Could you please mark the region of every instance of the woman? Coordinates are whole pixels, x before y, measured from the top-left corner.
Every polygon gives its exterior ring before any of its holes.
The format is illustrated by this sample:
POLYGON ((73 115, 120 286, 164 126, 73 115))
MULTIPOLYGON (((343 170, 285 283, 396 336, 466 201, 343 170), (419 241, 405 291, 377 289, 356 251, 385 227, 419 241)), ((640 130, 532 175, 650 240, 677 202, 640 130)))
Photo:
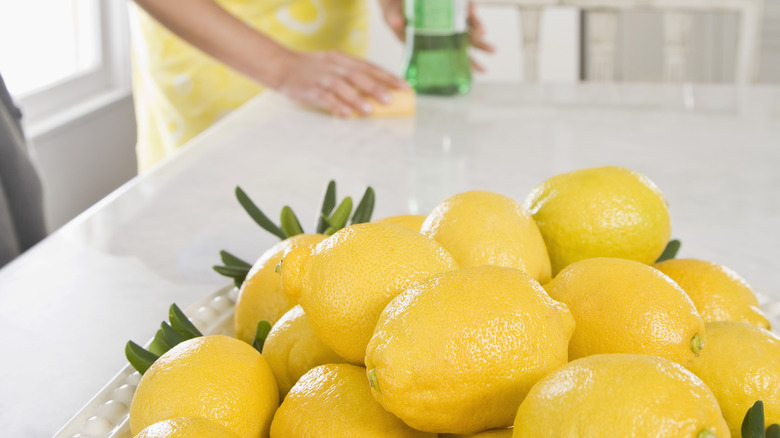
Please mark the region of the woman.
MULTIPOLYGON (((368 7, 364 0, 137 0, 133 22, 133 79, 139 138, 138 149, 139 170, 145 170, 224 115, 267 87, 277 90, 298 101, 344 117, 354 113, 367 114, 371 112, 366 95, 385 103, 389 100, 388 89, 407 87, 403 80, 361 59, 367 49, 368 7)), ((403 0, 379 0, 386 20, 397 35, 404 35, 403 0)), ((481 27, 472 14, 474 46, 490 49, 481 40, 481 27)))

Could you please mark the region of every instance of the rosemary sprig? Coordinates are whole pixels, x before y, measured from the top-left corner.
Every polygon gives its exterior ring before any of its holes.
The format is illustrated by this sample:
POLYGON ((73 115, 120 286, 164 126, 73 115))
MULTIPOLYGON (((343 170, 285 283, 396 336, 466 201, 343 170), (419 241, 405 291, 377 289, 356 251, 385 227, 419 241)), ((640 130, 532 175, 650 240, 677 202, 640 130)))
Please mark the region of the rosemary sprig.
POLYGON ((289 237, 282 229, 271 221, 257 206, 241 188, 237 186, 235 190, 235 194, 240 204, 253 220, 262 228, 283 240, 289 237))
POLYGON ((265 320, 258 321, 255 337, 252 344, 255 349, 262 354, 263 347, 267 337, 271 330, 272 326, 269 322, 265 320))
POLYGON ((742 438, 775 438, 780 437, 780 425, 776 424, 772 424, 767 428, 765 428, 765 416, 763 404, 762 400, 757 400, 754 404, 746 413, 741 426, 741 434, 742 438))
POLYGON ((227 266, 243 267, 250 268, 251 264, 243 260, 228 252, 223 250, 224 251, 220 251, 220 257, 223 263, 227 266))
POLYGON ((130 363, 140 374, 144 374, 148 369, 148 368, 160 357, 146 350, 142 347, 132 341, 128 341, 125 348, 125 355, 130 363))
POLYGON ((304 230, 303 230, 297 217, 293 211, 289 206, 284 206, 281 212, 280 216, 281 228, 285 234, 289 237, 301 234, 304 234, 304 230))
POLYGON ((323 234, 329 225, 327 221, 336 205, 336 181, 330 180, 327 186, 324 197, 316 230, 318 234, 323 234))
POLYGON ((328 227, 323 234, 330 236, 345 226, 351 215, 353 204, 351 197, 345 197, 333 213, 331 217, 326 219, 328 227))
MULTIPOLYGON (((353 202, 351 197, 345 197, 336 208, 336 181, 330 180, 326 187, 324 197, 317 222, 317 233, 331 235, 343 228, 349 223, 354 224, 370 222, 375 202, 375 191, 369 186, 365 191, 353 214, 353 202)), ((281 209, 279 226, 270 220, 240 186, 235 188, 235 194, 240 204, 253 220, 262 228, 283 240, 293 236, 305 233, 297 216, 290 206, 285 206, 281 209)), ((219 253, 223 264, 213 266, 214 270, 221 275, 231 278, 236 287, 240 287, 246 278, 251 268, 250 264, 223 250, 219 253)), ((164 344, 159 346, 164 349, 164 344)))
POLYGON ((224 276, 232 278, 236 287, 240 287, 251 269, 251 265, 226 251, 222 250, 219 254, 224 265, 216 265, 212 267, 216 272, 224 276))
POLYGON ((675 258, 681 246, 681 241, 677 239, 674 239, 669 241, 666 247, 662 253, 656 261, 656 263, 675 258))
POLYGON ((361 200, 356 208, 351 220, 351 224, 356 224, 369 222, 373 212, 375 200, 375 193, 372 187, 367 187, 361 200))
POLYGON ((155 361, 166 352, 180 343, 196 337, 202 336, 202 334, 189 320, 179 307, 174 302, 169 309, 169 318, 170 324, 162 322, 161 327, 156 333, 152 342, 150 343, 149 350, 145 349, 132 341, 128 341, 125 347, 125 355, 129 362, 139 373, 144 374, 155 361))

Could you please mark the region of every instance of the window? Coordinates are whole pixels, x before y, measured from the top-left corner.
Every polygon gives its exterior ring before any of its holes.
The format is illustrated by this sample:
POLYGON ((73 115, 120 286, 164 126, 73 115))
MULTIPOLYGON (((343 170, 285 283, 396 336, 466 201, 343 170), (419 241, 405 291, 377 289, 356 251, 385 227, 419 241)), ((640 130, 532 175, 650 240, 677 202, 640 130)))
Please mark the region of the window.
POLYGON ((38 0, 15 2, 0 2, 0 71, 9 89, 24 110, 27 124, 37 122, 60 113, 91 98, 118 88, 129 90, 127 19, 125 2, 109 0, 38 0))
POLYGON ((10 3, 5 7, 14 9, 0 15, 0 52, 2 56, 0 67, 10 90, 15 96, 21 96, 52 85, 73 76, 96 69, 100 61, 99 42, 99 9, 96 0, 41 0, 33 2, 15 2, 12 7, 10 3))

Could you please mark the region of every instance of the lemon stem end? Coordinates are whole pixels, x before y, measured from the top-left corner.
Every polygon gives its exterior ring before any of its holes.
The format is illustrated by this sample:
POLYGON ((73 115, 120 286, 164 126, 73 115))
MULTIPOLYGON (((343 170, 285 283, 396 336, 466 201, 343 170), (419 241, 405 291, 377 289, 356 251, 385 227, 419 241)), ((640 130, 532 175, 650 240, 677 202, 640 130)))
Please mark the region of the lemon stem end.
POLYGON ((717 438, 717 436, 714 432, 709 429, 705 429, 701 431, 700 431, 696 438, 717 438))
POLYGON ((376 391, 380 391, 378 378, 377 377, 376 373, 375 368, 371 368, 373 369, 368 370, 367 374, 368 376, 370 387, 376 390, 376 391))
POLYGON ((698 333, 697 332, 691 340, 691 348, 694 353, 698 356, 704 346, 704 341, 702 336, 698 333))

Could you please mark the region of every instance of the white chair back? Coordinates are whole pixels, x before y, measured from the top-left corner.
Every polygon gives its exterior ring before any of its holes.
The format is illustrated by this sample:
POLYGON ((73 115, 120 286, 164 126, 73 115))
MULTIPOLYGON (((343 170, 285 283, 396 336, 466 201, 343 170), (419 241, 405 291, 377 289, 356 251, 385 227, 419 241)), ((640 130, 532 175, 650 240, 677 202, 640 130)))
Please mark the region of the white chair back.
POLYGON ((594 81, 613 81, 615 73, 615 51, 617 14, 622 11, 633 10, 659 11, 663 13, 663 30, 664 80, 670 82, 681 82, 687 80, 687 54, 691 28, 691 14, 697 12, 732 12, 740 14, 735 71, 735 81, 740 84, 751 83, 756 79, 759 59, 759 38, 763 7, 763 0, 472 0, 476 3, 513 6, 519 11, 522 30, 520 37, 523 56, 525 81, 538 82, 539 42, 541 11, 546 8, 558 6, 575 7, 585 12, 586 27, 585 44, 585 70, 587 79, 594 81))

